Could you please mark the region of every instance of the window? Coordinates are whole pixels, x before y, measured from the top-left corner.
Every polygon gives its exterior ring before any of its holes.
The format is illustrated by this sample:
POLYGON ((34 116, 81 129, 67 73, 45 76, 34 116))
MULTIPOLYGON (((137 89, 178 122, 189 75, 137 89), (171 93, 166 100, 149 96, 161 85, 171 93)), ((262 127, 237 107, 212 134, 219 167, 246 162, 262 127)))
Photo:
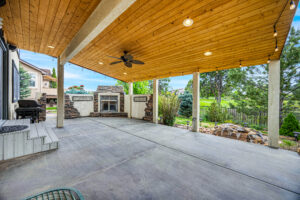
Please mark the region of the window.
POLYGON ((36 87, 36 81, 37 77, 36 73, 29 73, 31 77, 29 87, 36 87))
POLYGON ((20 97, 20 76, 17 68, 13 59, 12 64, 12 72, 13 86, 12 90, 13 88, 12 96, 13 94, 12 101, 14 102, 18 101, 20 97))

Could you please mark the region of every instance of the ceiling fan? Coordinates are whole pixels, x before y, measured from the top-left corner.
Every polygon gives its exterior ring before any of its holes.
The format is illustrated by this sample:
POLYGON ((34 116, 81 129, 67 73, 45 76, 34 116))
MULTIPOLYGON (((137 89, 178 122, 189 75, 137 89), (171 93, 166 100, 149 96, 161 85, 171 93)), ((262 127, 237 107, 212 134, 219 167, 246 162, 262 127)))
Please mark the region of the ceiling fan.
POLYGON ((109 57, 118 59, 120 61, 111 62, 110 65, 118 64, 119 63, 123 62, 126 67, 131 68, 132 66, 132 64, 138 64, 142 65, 145 63, 143 62, 138 60, 134 60, 132 55, 128 54, 128 52, 126 51, 124 51, 124 55, 119 58, 117 57, 111 56, 107 56, 109 57))

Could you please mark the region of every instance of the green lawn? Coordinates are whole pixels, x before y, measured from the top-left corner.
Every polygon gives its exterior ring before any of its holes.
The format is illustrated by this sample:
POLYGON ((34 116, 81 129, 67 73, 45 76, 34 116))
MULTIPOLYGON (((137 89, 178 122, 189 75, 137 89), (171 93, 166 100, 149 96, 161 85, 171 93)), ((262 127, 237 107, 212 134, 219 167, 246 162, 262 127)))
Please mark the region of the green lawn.
MULTIPOLYGON (((215 103, 215 99, 213 98, 207 98, 203 99, 200 99, 200 106, 202 107, 206 106, 210 106, 214 101, 215 103)), ((223 107, 227 107, 227 108, 231 107, 229 105, 231 102, 231 104, 235 104, 234 100, 232 100, 228 98, 222 98, 221 105, 223 107)))
POLYGON ((57 107, 47 107, 46 110, 51 110, 52 111, 57 110, 57 107))

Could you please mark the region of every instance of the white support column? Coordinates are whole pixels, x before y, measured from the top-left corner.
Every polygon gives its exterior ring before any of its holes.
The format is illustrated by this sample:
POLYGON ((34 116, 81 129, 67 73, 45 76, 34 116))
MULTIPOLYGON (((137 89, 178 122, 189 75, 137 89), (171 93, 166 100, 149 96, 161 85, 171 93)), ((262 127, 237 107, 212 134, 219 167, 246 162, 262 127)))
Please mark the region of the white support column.
POLYGON ((130 107, 128 115, 128 118, 132 118, 132 109, 133 105, 132 107, 133 103, 133 83, 131 82, 127 83, 129 84, 129 89, 128 90, 130 102, 130 107))
POLYGON ((275 148, 279 148, 279 143, 278 145, 279 137, 279 130, 280 100, 280 60, 275 60, 270 62, 269 67, 269 73, 268 100, 268 140, 269 147, 275 148))
POLYGON ((153 79, 153 123, 156 123, 157 125, 158 121, 158 94, 159 80, 157 79, 153 79))
POLYGON ((57 128, 61 128, 63 127, 64 119, 64 64, 61 64, 60 61, 60 57, 58 57, 57 60, 57 69, 58 75, 57 82, 58 80, 57 89, 57 128))
POLYGON ((192 131, 195 132, 199 132, 199 123, 200 115, 199 117, 200 111, 199 99, 200 89, 199 76, 199 72, 194 72, 193 75, 193 108, 192 112, 193 118, 192 126, 193 124, 192 131))

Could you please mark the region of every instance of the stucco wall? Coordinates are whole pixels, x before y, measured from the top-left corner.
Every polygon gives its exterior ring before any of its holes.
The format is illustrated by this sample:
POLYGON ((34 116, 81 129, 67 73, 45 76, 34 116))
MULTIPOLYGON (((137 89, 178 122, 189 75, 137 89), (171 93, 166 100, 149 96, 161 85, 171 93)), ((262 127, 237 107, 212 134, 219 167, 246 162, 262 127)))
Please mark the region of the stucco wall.
POLYGON ((33 73, 36 74, 37 79, 36 80, 36 86, 34 87, 30 87, 31 92, 30 96, 29 96, 25 99, 32 99, 36 100, 40 98, 42 91, 42 86, 43 80, 42 73, 39 71, 25 65, 21 63, 20 62, 20 66, 26 71, 29 73, 33 73))
POLYGON ((18 104, 17 102, 13 102, 12 97, 13 87, 12 83, 13 84, 12 64, 13 60, 15 64, 18 70, 19 70, 19 56, 17 50, 13 51, 10 50, 9 53, 9 95, 8 102, 9 100, 8 109, 8 118, 11 119, 15 119, 16 115, 15 114, 15 110, 18 106, 18 104))
MULTIPOLYGON (((149 98, 150 98, 150 95, 146 94, 148 95, 133 95, 133 100, 135 96, 136 97, 140 97, 145 96, 147 97, 147 101, 145 102, 132 102, 132 118, 141 119, 145 116, 145 112, 146 104, 147 103, 149 98)), ((125 112, 129 113, 130 105, 130 100, 129 95, 125 95, 125 112)))
POLYGON ((80 114, 80 116, 89 116, 92 111, 93 113, 94 109, 94 100, 93 102, 94 95, 92 94, 67 94, 70 96, 70 100, 75 103, 72 105, 77 109, 80 114), (93 99, 89 101, 84 100, 86 101, 73 101, 73 97, 76 96, 89 96, 93 99))

